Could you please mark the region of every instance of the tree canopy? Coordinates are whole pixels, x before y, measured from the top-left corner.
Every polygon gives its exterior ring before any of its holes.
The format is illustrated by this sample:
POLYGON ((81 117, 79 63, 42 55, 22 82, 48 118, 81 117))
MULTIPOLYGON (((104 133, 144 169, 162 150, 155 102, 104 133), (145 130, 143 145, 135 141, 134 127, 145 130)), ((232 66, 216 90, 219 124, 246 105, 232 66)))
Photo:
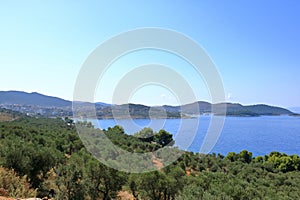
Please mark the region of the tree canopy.
MULTIPOLYGON (((298 155, 289 155, 278 152, 272 152, 268 155, 253 157, 251 152, 244 150, 240 152, 230 152, 226 156, 214 153, 206 155, 190 152, 182 152, 182 156, 170 165, 159 167, 157 171, 139 174, 131 174, 117 171, 106 166, 93 157, 86 149, 78 136, 74 123, 71 119, 62 119, 34 118, 22 116, 15 120, 7 122, 0 122, 0 195, 23 198, 36 195, 40 197, 48 196, 54 199, 80 200, 117 199, 122 199, 121 191, 126 192, 135 199, 155 200, 192 199, 300 199, 300 159, 298 155)), ((156 133, 151 129, 147 128, 142 130, 134 136, 127 135, 122 127, 116 126, 100 132, 107 136, 114 144, 127 151, 141 153, 157 150, 167 145, 172 146, 174 141, 171 134, 163 130, 156 133), (151 139, 144 141, 144 135, 151 139)), ((92 124, 85 122, 80 122, 84 126, 94 131, 92 124)), ((154 158, 163 163, 164 156, 154 158)))

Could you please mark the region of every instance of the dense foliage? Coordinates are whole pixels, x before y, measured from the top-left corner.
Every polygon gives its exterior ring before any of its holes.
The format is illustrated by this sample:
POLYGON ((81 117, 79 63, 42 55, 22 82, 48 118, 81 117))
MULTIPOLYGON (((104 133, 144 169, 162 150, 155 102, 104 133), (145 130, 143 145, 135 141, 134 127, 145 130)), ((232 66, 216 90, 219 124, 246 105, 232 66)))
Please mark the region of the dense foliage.
MULTIPOLYGON (((170 165, 153 172, 140 174, 129 174, 112 169, 99 162, 87 152, 77 134, 73 121, 69 119, 54 119, 22 117, 14 121, 0 123, 0 192, 15 197, 25 197, 36 194, 40 197, 48 196, 58 200, 111 199, 122 198, 119 191, 124 191, 133 198, 138 199, 168 200, 175 199, 183 200, 216 199, 300 199, 300 159, 298 155, 288 155, 274 151, 268 155, 253 158, 252 153, 245 150, 239 153, 230 153, 226 156, 213 154, 207 155, 197 154, 190 152, 185 152, 177 161, 170 165)), ((114 144, 128 151, 141 153, 155 150, 173 142, 171 135, 163 130, 155 134, 151 129, 147 128, 136 134, 137 137, 126 135, 120 125, 103 131, 114 144)), ((84 126, 93 129, 92 124, 84 122, 84 126)))

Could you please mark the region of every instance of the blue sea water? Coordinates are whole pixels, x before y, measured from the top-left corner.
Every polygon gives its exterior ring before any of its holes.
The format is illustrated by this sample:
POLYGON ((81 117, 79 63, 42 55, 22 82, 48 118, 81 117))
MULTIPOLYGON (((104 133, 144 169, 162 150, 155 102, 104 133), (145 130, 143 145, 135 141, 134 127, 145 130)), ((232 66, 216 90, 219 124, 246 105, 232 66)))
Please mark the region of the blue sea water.
MULTIPOLYGON (((277 151, 289 154, 296 154, 300 155, 300 117, 282 116, 263 116, 259 117, 226 117, 223 129, 215 145, 210 153, 219 153, 226 156, 228 152, 239 152, 243 150, 247 150, 253 153, 254 156, 268 154, 273 151, 277 151)), ((203 143, 204 138, 206 134, 211 120, 211 116, 202 116, 197 119, 154 119, 116 120, 111 119, 105 120, 91 120, 94 125, 98 128, 104 129, 115 126, 117 124, 122 126, 127 134, 133 134, 145 127, 150 127, 156 131, 163 129, 173 134, 175 141, 175 145, 182 149, 194 152, 199 152, 203 143), (177 136, 179 128, 181 128, 180 137, 177 136), (192 141, 191 144, 187 146, 187 141, 192 141)))

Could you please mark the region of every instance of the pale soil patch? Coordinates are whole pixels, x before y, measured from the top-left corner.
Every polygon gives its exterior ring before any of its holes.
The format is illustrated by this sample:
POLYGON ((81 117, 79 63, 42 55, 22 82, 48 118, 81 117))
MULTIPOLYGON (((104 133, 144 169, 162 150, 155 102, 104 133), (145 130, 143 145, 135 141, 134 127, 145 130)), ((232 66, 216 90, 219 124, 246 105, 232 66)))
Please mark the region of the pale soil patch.
POLYGON ((123 200, 135 200, 135 199, 131 193, 127 191, 121 191, 119 192, 118 193, 118 198, 116 199, 123 200))
POLYGON ((12 121, 13 120, 12 116, 6 113, 0 113, 0 121, 4 122, 7 121, 12 121))
POLYGON ((16 120, 18 117, 16 117, 14 118, 12 114, 7 113, 3 112, 0 112, 0 122, 4 122, 16 120))
POLYGON ((155 166, 159 169, 162 169, 164 166, 162 162, 158 159, 154 158, 152 161, 155 166))
POLYGON ((9 198, 0 196, 0 200, 16 200, 13 198, 9 198))

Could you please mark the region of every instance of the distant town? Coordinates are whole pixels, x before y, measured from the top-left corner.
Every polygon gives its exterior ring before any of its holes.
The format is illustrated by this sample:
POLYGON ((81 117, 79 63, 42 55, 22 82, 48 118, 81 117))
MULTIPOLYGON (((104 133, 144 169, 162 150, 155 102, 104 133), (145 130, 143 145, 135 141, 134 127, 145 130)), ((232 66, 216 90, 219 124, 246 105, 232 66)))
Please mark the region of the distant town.
MULTIPOLYGON (((201 115, 210 115, 208 114, 218 115, 252 117, 264 115, 286 115, 299 116, 296 113, 284 108, 260 104, 261 105, 254 105, 246 106, 236 103, 224 103, 212 104, 208 102, 200 101, 180 106, 171 106, 167 105, 150 107, 145 105, 137 104, 132 104, 114 105, 102 103, 76 102, 76 115, 85 118, 92 117, 85 114, 90 108, 95 105, 96 117, 100 119, 123 118, 133 118, 137 119, 154 118, 189 118, 201 115), (226 107, 226 112, 223 108, 226 107)), ((56 97, 52 97, 37 93, 29 93, 18 91, 0 91, 0 108, 4 108, 9 110, 16 111, 29 116, 42 116, 51 118, 54 117, 73 117, 72 102, 56 97)))
POLYGON ((60 117, 72 116, 72 110, 71 106, 69 107, 59 108, 61 107, 45 107, 37 105, 29 105, 13 104, 9 104, 5 103, 7 104, 0 104, 0 107, 3 108, 10 110, 19 112, 27 115, 28 116, 36 116, 53 117, 57 117, 62 116, 60 117))

